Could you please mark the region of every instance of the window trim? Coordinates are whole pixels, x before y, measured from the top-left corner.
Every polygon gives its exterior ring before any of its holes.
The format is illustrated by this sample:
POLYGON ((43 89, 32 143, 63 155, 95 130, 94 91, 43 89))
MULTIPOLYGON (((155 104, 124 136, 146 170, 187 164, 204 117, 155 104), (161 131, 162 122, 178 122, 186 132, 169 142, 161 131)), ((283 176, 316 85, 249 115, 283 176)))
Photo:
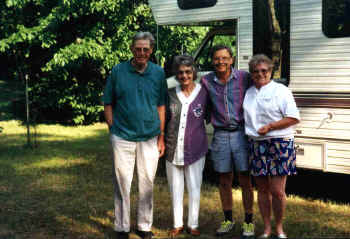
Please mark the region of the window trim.
POLYGON ((206 0, 204 4, 203 2, 202 4, 200 3, 204 1, 202 0, 177 0, 178 7, 182 10, 188 10, 204 8, 212 7, 216 5, 218 0, 206 0), (194 7, 190 6, 193 5, 194 5, 194 7), (194 4, 192 3, 195 2, 194 4))
MULTIPOLYGON (((328 2, 329 0, 322 0, 322 33, 328 38, 343 38, 350 37, 350 30, 349 32, 345 32, 342 34, 340 34, 334 31, 334 32, 327 31, 326 27, 330 24, 328 23, 327 18, 327 13, 328 7, 327 9, 328 2), (326 24, 327 23, 329 24, 326 24)), ((344 2, 348 0, 344 0, 343 0, 344 2)), ((344 23, 346 22, 345 20, 344 23)), ((330 0, 332 1, 334 0, 330 0)), ((350 22, 350 19, 349 20, 350 22)))

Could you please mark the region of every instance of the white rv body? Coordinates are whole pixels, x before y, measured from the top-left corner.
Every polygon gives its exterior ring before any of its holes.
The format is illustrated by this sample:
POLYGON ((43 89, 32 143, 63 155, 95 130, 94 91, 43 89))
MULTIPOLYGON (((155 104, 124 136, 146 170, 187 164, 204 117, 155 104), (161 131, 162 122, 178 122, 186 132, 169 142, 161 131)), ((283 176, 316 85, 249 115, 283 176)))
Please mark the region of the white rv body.
POLYGON ((289 87, 293 92, 298 102, 298 98, 304 98, 308 97, 310 103, 306 103, 298 104, 301 115, 301 122, 297 127, 296 142, 298 142, 300 148, 297 157, 297 163, 299 167, 318 169, 331 172, 345 173, 350 174, 350 105, 337 107, 333 103, 327 104, 333 98, 341 99, 350 101, 350 37, 336 38, 329 38, 324 35, 322 28, 322 0, 299 0, 290 2, 290 82, 289 87), (326 103, 321 108, 317 101, 322 101, 326 103))
POLYGON ((237 49, 238 49, 236 57, 238 68, 246 70, 248 69, 248 62, 253 52, 253 45, 252 41, 253 39, 252 16, 252 0, 219 0, 215 6, 207 8, 185 10, 181 10, 178 5, 177 0, 150 0, 149 4, 155 19, 158 25, 194 25, 200 23, 208 22, 212 21, 229 20, 237 19, 237 49))
MULTIPOLYGON (((302 0, 294 1, 290 0, 290 75, 289 88, 293 91, 301 116, 301 123, 297 125, 295 137, 297 148, 297 167, 315 169, 331 172, 350 174, 350 37, 334 38, 328 38, 322 31, 322 0, 302 0)), ((157 24, 162 25, 192 25, 203 22, 236 19, 237 23, 237 41, 236 46, 237 50, 236 65, 239 69, 247 70, 249 61, 253 54, 253 0, 217 0, 216 5, 211 7, 187 10, 181 10, 178 5, 177 0, 148 0, 157 24)))

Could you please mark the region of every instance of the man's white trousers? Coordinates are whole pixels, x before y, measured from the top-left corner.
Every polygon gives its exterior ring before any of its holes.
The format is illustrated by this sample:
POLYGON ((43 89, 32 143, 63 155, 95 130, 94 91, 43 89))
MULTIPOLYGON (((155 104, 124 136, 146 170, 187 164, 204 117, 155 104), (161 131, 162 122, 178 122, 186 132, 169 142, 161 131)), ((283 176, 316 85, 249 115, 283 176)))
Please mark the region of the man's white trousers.
POLYGON ((130 193, 135 163, 136 162, 138 181, 138 189, 139 193, 138 204, 138 217, 137 221, 138 229, 144 231, 151 231, 153 220, 153 183, 157 169, 159 153, 157 146, 157 136, 147 141, 137 142, 127 141, 121 138, 111 134, 111 141, 113 152, 115 179, 115 192, 114 199, 115 213, 114 230, 128 232, 130 231, 130 193))
POLYGON ((186 178, 186 183, 188 195, 188 221, 187 226, 193 229, 198 228, 198 220, 200 204, 200 192, 202 181, 202 175, 204 167, 205 161, 205 157, 202 157, 201 159, 187 166, 177 166, 173 164, 166 160, 166 167, 167 177, 171 195, 173 208, 174 228, 183 227, 183 208, 184 186, 184 182, 186 178))

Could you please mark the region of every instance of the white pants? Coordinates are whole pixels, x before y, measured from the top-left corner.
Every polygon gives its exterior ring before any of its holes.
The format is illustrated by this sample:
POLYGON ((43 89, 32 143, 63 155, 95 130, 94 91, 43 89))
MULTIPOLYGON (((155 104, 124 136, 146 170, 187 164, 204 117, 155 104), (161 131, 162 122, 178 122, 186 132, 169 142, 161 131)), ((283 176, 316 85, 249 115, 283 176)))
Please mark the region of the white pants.
POLYGON ((189 197, 188 214, 188 227, 194 229, 198 227, 198 221, 200 202, 200 190, 202 182, 202 174, 204 167, 205 161, 205 157, 203 157, 194 163, 187 166, 177 166, 173 164, 166 160, 166 169, 168 181, 169 186, 171 195, 173 208, 174 228, 183 227, 183 205, 184 185, 184 181, 186 177, 186 184, 189 197))
POLYGON ((114 199, 115 213, 114 230, 128 232, 130 231, 130 193, 132 180, 134 171, 135 161, 137 166, 138 186, 139 195, 138 206, 138 229, 144 231, 151 231, 153 220, 153 183, 157 169, 159 153, 157 146, 157 136, 147 141, 135 142, 127 141, 114 135, 110 136, 113 152, 115 178, 115 190, 114 199))

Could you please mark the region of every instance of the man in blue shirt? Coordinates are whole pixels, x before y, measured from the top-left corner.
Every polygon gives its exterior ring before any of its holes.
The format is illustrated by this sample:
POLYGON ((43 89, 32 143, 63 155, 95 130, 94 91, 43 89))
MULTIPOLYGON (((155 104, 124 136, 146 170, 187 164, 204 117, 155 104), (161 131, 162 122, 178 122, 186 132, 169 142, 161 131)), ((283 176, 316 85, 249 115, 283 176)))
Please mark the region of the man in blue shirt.
POLYGON ((139 32, 134 37, 130 48, 133 54, 133 59, 116 65, 108 78, 103 97, 105 118, 111 133, 110 137, 113 150, 115 181, 115 193, 114 197, 115 213, 114 229, 117 233, 117 238, 128 238, 130 230, 130 191, 135 163, 137 164, 139 198, 138 203, 138 228, 137 233, 143 238, 152 238, 151 230, 153 219, 153 183, 156 172, 159 157, 163 155, 165 150, 164 139, 165 111, 165 105, 167 90, 167 86, 164 73, 161 67, 149 61, 155 41, 151 33, 147 32, 139 32))
POLYGON ((243 104, 245 93, 251 84, 248 72, 237 70, 232 67, 234 60, 232 51, 228 46, 222 45, 213 46, 212 53, 212 62, 215 70, 202 78, 202 85, 206 88, 209 93, 212 105, 211 118, 211 122, 214 128, 214 132, 213 141, 211 147, 211 158, 213 161, 214 170, 219 173, 219 188, 221 201, 225 219, 216 233, 219 236, 229 233, 233 228, 235 222, 232 213, 233 200, 232 195, 232 191, 233 171, 237 172, 240 185, 242 189, 242 199, 245 212, 245 219, 242 228, 242 237, 254 237, 253 210, 253 201, 254 199, 253 190, 250 179, 248 163, 247 138, 244 131, 243 104))

